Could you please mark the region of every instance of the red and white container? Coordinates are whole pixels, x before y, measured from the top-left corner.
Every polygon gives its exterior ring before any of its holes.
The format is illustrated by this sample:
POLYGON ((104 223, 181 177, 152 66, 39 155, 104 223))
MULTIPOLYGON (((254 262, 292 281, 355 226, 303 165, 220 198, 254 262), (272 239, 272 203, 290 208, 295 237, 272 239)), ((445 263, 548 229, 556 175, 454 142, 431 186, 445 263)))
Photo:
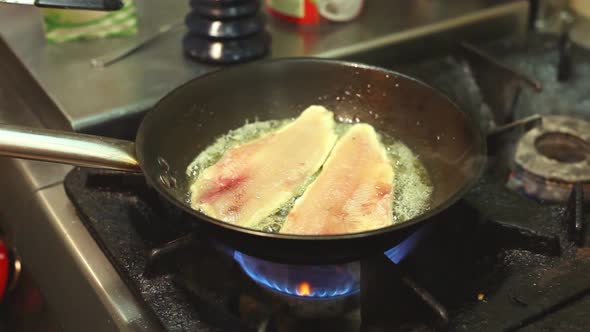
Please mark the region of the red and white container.
POLYGON ((319 24, 322 20, 326 20, 336 22, 344 22, 352 20, 358 16, 361 12, 364 4, 364 0, 266 0, 266 5, 269 12, 273 15, 286 21, 298 24, 319 24))

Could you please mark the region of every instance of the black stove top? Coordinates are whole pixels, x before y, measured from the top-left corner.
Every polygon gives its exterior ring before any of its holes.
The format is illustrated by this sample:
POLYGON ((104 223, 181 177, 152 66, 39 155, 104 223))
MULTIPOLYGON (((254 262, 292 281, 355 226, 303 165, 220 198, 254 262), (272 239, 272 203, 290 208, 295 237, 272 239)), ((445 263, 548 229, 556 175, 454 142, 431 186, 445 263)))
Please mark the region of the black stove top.
POLYGON ((400 67, 395 69, 420 78, 444 91, 462 107, 480 119, 481 125, 489 129, 490 155, 489 169, 476 186, 460 202, 443 212, 444 221, 422 229, 420 235, 384 255, 380 254, 344 265, 324 267, 297 267, 298 273, 309 275, 308 282, 281 277, 282 267, 259 261, 212 242, 203 234, 182 221, 180 215, 147 186, 142 176, 80 168, 73 170, 65 180, 66 190, 85 224, 130 288, 161 321, 163 329, 174 331, 322 331, 461 330, 586 331, 590 325, 590 316, 585 314, 590 306, 590 249, 585 248, 586 234, 582 186, 576 184, 568 202, 543 204, 507 188, 506 181, 513 167, 509 161, 524 126, 505 126, 507 122, 534 114, 566 114, 588 119, 590 112, 583 110, 590 87, 585 71, 590 70, 590 57, 583 49, 570 49, 573 60, 569 80, 557 83, 558 41, 551 37, 532 36, 525 46, 501 41, 483 48, 509 67, 489 71, 486 57, 464 46, 458 57, 452 56, 400 67), (337 275, 320 291, 311 292, 319 280, 316 275, 337 275), (496 82, 499 92, 480 92, 496 82), (494 131, 489 125, 493 119, 498 125, 494 131), (518 76, 511 68, 531 76, 518 76), (541 84, 544 91, 538 92, 535 84, 541 84))

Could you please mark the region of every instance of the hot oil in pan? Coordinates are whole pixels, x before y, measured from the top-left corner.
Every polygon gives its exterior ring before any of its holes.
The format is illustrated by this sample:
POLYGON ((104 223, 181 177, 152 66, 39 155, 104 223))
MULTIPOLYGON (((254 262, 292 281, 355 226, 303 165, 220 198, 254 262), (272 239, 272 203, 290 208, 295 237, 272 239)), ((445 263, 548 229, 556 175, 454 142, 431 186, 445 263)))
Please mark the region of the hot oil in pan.
MULTIPOLYGON (((427 171, 415 153, 400 141, 386 135, 380 134, 381 140, 386 150, 395 172, 394 179, 393 212, 394 210, 393 223, 400 223, 419 215, 429 208, 431 195, 433 189, 427 171)), ((290 123, 293 119, 281 120, 259 121, 247 123, 242 127, 232 130, 219 138, 201 153, 197 157, 187 168, 187 174, 191 183, 195 181, 201 171, 215 164, 223 155, 226 151, 235 146, 251 141, 290 123)), ((303 193, 307 187, 317 176, 319 172, 306 180, 293 197, 274 213, 251 228, 273 233, 278 232, 296 201, 303 193)), ((338 136, 342 136, 354 123, 346 123, 338 122, 335 129, 338 136)), ((190 205, 190 196, 187 201, 190 205)))

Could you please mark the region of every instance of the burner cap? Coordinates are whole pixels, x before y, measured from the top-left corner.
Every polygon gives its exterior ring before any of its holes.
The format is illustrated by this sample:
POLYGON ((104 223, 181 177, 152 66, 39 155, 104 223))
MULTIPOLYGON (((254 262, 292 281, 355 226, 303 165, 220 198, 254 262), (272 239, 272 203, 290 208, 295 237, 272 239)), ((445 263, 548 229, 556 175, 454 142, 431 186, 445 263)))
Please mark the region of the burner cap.
POLYGON ((222 41, 208 40, 196 35, 190 34, 186 35, 183 40, 183 44, 186 54, 192 58, 201 61, 218 64, 225 64, 241 62, 261 57, 268 53, 270 41, 270 34, 263 32, 244 38, 233 40, 226 40, 222 41))
POLYGON ((535 128, 526 133, 520 140, 516 149, 515 160, 516 164, 526 171, 544 179, 567 183, 590 182, 590 122, 566 116, 548 116, 543 118, 542 127, 535 128))

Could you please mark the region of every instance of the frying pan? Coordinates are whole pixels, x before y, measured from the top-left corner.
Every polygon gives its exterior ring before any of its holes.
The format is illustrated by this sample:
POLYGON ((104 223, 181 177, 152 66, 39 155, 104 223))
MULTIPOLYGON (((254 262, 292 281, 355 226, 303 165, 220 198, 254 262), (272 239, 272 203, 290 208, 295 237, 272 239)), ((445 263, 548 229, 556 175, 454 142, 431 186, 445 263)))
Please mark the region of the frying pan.
POLYGON ((158 102, 142 121, 135 142, 79 134, 1 125, 0 130, 0 155, 144 173, 148 183, 167 201, 182 210, 182 218, 196 225, 195 230, 248 254, 268 259, 292 262, 333 262, 353 259, 390 248, 402 241, 424 223, 441 220, 439 213, 461 197, 479 177, 485 164, 486 146, 481 129, 448 98, 422 82, 395 72, 370 66, 342 61, 300 58, 264 61, 223 69, 197 78, 174 90, 158 102), (428 172, 433 185, 431 209, 416 218, 384 228, 353 234, 310 236, 265 233, 216 220, 192 209, 187 202, 190 184, 185 172, 192 160, 218 137, 248 121, 293 118, 312 104, 323 105, 335 113, 336 118, 370 123, 379 132, 400 139, 418 155, 428 172))

